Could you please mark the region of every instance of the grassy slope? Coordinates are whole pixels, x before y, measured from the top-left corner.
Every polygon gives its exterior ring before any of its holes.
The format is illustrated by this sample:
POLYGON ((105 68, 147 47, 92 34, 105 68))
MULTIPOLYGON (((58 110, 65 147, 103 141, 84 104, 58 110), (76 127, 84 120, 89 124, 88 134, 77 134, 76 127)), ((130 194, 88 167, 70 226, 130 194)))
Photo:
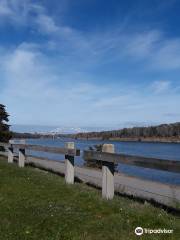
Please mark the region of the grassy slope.
POLYGON ((161 234, 151 235, 145 235, 140 239, 179 239, 180 229, 180 218, 168 214, 163 210, 158 209, 148 204, 141 204, 125 198, 117 197, 112 201, 101 200, 101 192, 82 184, 76 184, 72 186, 65 186, 64 179, 56 175, 28 167, 20 169, 15 165, 8 165, 0 156, 0 239, 5 240, 17 240, 32 239, 43 240, 84 239, 88 240, 93 239, 99 240, 104 239, 112 240, 119 239, 135 239, 140 238, 134 235, 135 227, 140 226, 148 228, 163 228, 174 229, 174 234, 166 235, 161 234))

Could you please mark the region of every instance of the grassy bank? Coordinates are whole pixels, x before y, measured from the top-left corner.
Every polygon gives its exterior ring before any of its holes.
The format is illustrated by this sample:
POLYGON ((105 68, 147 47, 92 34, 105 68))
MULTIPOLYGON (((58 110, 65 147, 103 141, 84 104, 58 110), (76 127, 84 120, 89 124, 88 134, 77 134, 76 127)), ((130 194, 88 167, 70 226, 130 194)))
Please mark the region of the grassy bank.
POLYGON ((112 240, 118 239, 129 240, 138 238, 134 233, 134 229, 138 226, 155 229, 160 228, 174 229, 174 234, 151 234, 153 235, 145 234, 140 237, 142 239, 179 239, 180 231, 180 218, 167 213, 163 210, 154 207, 147 203, 143 204, 132 200, 120 197, 115 197, 114 201, 106 201, 101 199, 101 192, 85 185, 77 183, 72 186, 66 185, 63 178, 56 175, 28 167, 20 169, 14 164, 9 165, 2 156, 0 159, 0 239, 5 240, 22 240, 26 239, 49 240, 61 240, 65 239, 70 240, 77 240, 81 239, 90 240, 92 239, 99 240, 103 239, 112 240))

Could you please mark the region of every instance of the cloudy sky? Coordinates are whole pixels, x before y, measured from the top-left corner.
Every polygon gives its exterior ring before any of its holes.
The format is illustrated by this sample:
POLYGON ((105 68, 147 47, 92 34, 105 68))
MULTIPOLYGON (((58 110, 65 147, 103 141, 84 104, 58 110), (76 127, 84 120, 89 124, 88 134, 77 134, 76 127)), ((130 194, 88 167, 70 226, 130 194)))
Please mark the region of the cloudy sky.
POLYGON ((133 124, 135 125, 168 122, 175 122, 180 120, 180 30, 180 0, 160 0, 122 0, 113 0, 109 1, 99 0, 49 0, 0 0, 0 102, 6 105, 11 116, 10 120, 11 124, 18 124, 58 126, 77 126, 82 127, 87 126, 94 127, 99 126, 117 128, 123 125, 133 124))

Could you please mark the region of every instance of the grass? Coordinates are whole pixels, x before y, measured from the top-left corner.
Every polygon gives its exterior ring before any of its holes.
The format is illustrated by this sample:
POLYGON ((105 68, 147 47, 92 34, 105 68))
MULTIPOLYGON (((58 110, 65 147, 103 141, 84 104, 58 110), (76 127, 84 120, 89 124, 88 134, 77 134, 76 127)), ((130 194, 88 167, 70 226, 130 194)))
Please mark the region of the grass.
POLYGON ((0 240, 22 240, 26 239, 49 240, 79 240, 83 239, 88 240, 113 240, 120 239, 124 240, 139 239, 179 239, 180 233, 180 218, 167 213, 166 211, 154 207, 148 203, 143 204, 129 199, 117 196, 111 201, 106 201, 101 198, 101 192, 85 185, 77 183, 73 185, 66 185, 63 178, 56 175, 29 167, 21 169, 14 164, 8 164, 3 157, 0 157, 0 240), (138 226, 155 229, 159 228, 174 229, 174 234, 145 234, 139 237, 134 234, 134 229, 138 226))

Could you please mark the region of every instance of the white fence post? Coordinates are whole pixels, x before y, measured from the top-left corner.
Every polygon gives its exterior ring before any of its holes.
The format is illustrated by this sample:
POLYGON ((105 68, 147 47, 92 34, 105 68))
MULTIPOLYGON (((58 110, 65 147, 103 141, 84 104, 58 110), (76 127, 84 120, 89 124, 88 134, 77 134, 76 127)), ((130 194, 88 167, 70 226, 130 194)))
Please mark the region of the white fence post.
MULTIPOLYGON (((18 165, 20 167, 24 167, 25 163, 25 148, 21 148, 20 150, 19 148, 19 152, 18 165)), ((21 140, 20 139, 19 144, 25 144, 25 140, 21 140)))
POLYGON ((8 149, 8 163, 13 163, 14 157, 13 153, 13 149, 14 148, 10 147, 8 149))
POLYGON ((12 144, 14 143, 14 140, 9 140, 9 144, 11 145, 8 149, 8 163, 13 163, 14 159, 13 148, 12 144))
MULTIPOLYGON (((103 160, 102 173, 102 197, 106 199, 113 199, 114 195, 114 163, 110 162, 104 162, 103 160)), ((113 153, 115 152, 114 148, 114 144, 104 144, 102 148, 102 152, 106 152, 113 153)))
MULTIPOLYGON (((71 184, 75 183, 74 182, 74 156, 65 155, 65 179, 66 183, 71 184)), ((74 142, 68 142, 66 143, 65 144, 65 148, 72 149, 76 148, 75 147, 74 142)))
POLYGON ((24 167, 25 163, 25 149, 19 149, 19 153, 18 166, 20 167, 24 167))

